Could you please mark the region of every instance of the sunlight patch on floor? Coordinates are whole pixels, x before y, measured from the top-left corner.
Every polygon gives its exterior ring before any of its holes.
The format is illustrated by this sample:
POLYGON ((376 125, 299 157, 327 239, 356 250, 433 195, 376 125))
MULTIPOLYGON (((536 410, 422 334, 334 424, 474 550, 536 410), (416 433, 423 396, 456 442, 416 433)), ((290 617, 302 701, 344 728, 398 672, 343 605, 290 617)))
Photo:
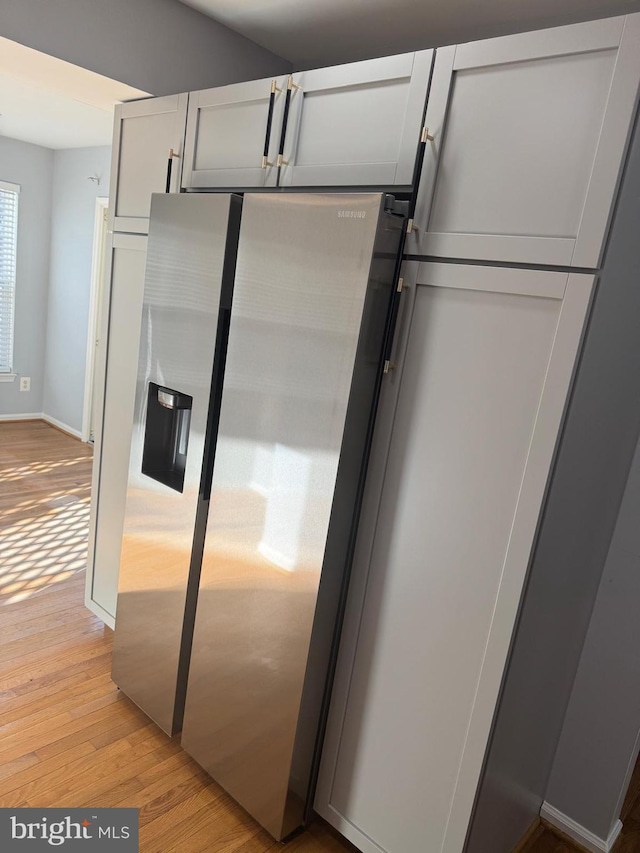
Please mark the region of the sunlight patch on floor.
POLYGON ((23 485, 10 507, 0 510, 0 607, 26 599, 35 593, 69 578, 86 567, 87 545, 90 507, 88 489, 84 483, 70 484, 68 488, 43 492, 41 476, 87 462, 85 457, 67 456, 53 460, 2 466, 0 482, 23 485))

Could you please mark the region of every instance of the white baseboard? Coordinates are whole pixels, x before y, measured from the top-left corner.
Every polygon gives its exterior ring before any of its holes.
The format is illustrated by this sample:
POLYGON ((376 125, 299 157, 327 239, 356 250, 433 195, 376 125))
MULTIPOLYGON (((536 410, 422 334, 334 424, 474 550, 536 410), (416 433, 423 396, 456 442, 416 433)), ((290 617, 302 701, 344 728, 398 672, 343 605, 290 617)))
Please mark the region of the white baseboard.
POLYGON ((11 422, 37 420, 42 420, 72 436, 83 440, 82 432, 47 414, 40 412, 36 413, 6 414, 0 414, 0 422, 11 422))
POLYGON ((611 853, 622 829, 622 822, 618 820, 606 839, 600 838, 570 818, 545 801, 540 809, 540 817, 569 837, 591 853, 611 853))
POLYGON ((78 430, 51 416, 43 413, 40 417, 46 422, 68 434, 82 440, 83 438, 81 431, 78 430))
POLYGON ((43 414, 40 412, 38 413, 8 414, 0 414, 0 422, 5 422, 34 420, 38 420, 43 418, 43 414))

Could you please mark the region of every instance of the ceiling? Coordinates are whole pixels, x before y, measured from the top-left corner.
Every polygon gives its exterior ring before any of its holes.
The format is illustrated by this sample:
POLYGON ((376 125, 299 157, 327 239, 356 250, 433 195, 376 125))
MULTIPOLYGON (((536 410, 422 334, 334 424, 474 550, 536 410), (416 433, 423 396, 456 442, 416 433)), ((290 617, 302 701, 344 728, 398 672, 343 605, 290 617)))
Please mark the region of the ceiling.
POLYGON ((640 10, 640 0, 181 0, 292 62, 297 69, 350 61, 531 29, 568 23, 640 10))
POLYGON ((85 147, 111 144, 114 107, 118 102, 144 96, 146 93, 4 38, 0 38, 0 135, 54 149, 85 147))

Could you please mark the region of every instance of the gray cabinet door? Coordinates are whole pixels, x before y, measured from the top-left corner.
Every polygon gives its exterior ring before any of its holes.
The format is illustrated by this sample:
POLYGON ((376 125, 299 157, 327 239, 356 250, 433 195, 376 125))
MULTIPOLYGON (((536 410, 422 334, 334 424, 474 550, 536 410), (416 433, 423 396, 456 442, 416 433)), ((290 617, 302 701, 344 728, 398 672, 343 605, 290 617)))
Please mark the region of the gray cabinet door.
POLYGON ((365 853, 418 851, 462 852, 556 441, 594 281, 587 275, 465 265, 424 263, 413 273, 417 286, 404 363, 396 358, 403 377, 384 389, 362 515, 315 805, 316 810, 365 853))
POLYGON ((171 169, 170 192, 178 192, 180 188, 180 178, 188 96, 181 94, 126 103, 116 107, 115 116, 110 187, 110 230, 122 232, 148 233, 151 193, 165 192, 170 158, 172 162, 171 169))
POLYGON ((597 268, 599 262, 635 110, 640 78, 640 14, 463 44, 438 50, 425 122, 433 139, 427 144, 415 220, 416 229, 409 237, 407 251, 420 255, 597 268))
POLYGON ((214 187, 232 188, 274 186, 276 182, 276 160, 281 127, 287 80, 286 76, 236 84, 190 93, 188 110, 183 188, 214 187))
POLYGON ((412 179, 434 51, 426 50, 417 52, 302 72, 293 75, 290 112, 280 174, 280 184, 286 186, 323 186, 408 185, 412 179))
POLYGON ((108 275, 110 286, 105 288, 105 301, 102 314, 102 335, 108 342, 103 360, 96 367, 96 394, 97 398, 90 527, 85 604, 113 629, 115 620, 119 569, 135 397, 136 377, 143 298, 147 236, 132 234, 112 234, 108 275))

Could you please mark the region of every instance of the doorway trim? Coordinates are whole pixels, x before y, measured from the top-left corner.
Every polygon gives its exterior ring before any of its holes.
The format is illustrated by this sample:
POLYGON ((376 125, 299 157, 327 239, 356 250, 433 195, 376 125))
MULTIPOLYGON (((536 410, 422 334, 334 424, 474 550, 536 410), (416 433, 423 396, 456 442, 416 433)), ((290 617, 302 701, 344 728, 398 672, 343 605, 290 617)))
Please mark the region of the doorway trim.
POLYGON ((107 230, 106 212, 108 208, 109 201, 108 197, 97 197, 95 206, 91 276, 87 334, 87 343, 85 369, 85 380, 83 404, 82 431, 82 440, 86 442, 90 441, 91 419, 94 385, 96 340, 98 332, 97 325, 99 313, 99 296, 102 276, 104 271, 104 249, 107 230))

